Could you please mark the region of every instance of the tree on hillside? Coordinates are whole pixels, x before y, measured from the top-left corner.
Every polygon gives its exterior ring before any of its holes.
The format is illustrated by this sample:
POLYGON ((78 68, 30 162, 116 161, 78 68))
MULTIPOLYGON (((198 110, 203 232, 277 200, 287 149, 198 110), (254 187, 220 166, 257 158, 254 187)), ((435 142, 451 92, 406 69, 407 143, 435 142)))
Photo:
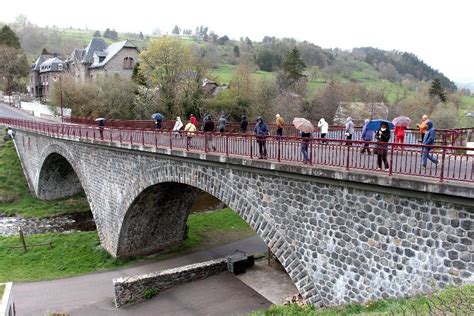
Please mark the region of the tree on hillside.
POLYGON ((45 48, 43 48, 41 54, 44 55, 50 55, 50 52, 45 48))
POLYGON ((109 38, 113 40, 118 40, 118 34, 116 30, 114 29, 110 31, 110 36, 109 38))
POLYGON ((344 90, 341 84, 338 81, 332 80, 325 86, 325 88, 318 93, 311 102, 312 108, 312 115, 315 119, 320 118, 324 118, 330 125, 333 121, 336 113, 341 102, 345 99, 344 94, 344 90))
POLYGON ((239 56, 240 58, 240 49, 238 45, 234 45, 233 50, 234 57, 238 58, 239 56))
POLYGON ((21 50, 14 47, 3 44, 0 44, 0 83, 2 84, 3 88, 7 95, 11 95, 14 90, 19 91, 24 90, 24 84, 22 84, 20 80, 28 75, 30 67, 26 57, 21 51, 21 50))
POLYGON ((437 78, 435 78, 432 82, 430 87, 429 92, 430 97, 434 98, 438 97, 441 102, 446 103, 447 99, 446 94, 444 90, 441 85, 441 81, 437 78))
POLYGON ((136 84, 140 86, 146 86, 147 84, 146 79, 143 74, 139 69, 140 69, 140 64, 141 63, 137 62, 134 67, 131 79, 136 84))
POLYGON ((111 32, 109 28, 108 28, 104 31, 103 36, 105 38, 110 38, 110 32, 111 32))
POLYGON ((282 75, 279 79, 279 83, 282 88, 287 88, 291 86, 295 83, 300 79, 304 77, 303 71, 304 71, 306 66, 304 62, 300 59, 300 53, 296 47, 288 53, 283 61, 282 66, 282 75))
POLYGON ((139 38, 143 40, 144 38, 144 36, 142 32, 139 33, 139 38))
POLYGON ((140 57, 140 71, 149 82, 160 90, 160 103, 166 110, 165 116, 171 117, 184 114, 184 110, 199 106, 203 96, 202 91, 202 81, 205 76, 207 70, 205 64, 193 57, 190 47, 177 38, 167 37, 155 39, 149 42, 147 49, 141 52, 140 57))
POLYGON ((11 30, 9 26, 5 25, 0 31, 0 45, 6 45, 14 48, 19 49, 21 48, 19 39, 18 38, 15 33, 11 30))
POLYGON ((98 30, 93 33, 93 37, 101 37, 102 36, 99 30, 98 30))
POLYGON ((172 31, 172 34, 179 35, 181 31, 181 29, 176 25, 175 25, 172 31))
POLYGON ((217 40, 217 44, 220 45, 225 45, 228 41, 229 43, 229 39, 227 35, 225 35, 223 36, 218 38, 217 40))

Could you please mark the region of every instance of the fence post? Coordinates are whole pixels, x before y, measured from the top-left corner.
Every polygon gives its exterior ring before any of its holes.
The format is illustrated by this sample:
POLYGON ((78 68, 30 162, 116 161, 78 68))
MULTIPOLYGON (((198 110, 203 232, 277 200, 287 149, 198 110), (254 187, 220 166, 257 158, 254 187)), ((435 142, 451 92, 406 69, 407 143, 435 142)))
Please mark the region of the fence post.
POLYGON ((225 135, 225 140, 226 152, 226 156, 229 156, 228 143, 228 135, 225 135))
POLYGON ((281 160, 281 137, 279 137, 278 140, 277 155, 277 161, 280 162, 281 160))
POLYGON ((349 143, 348 144, 347 142, 345 147, 347 148, 346 159, 346 171, 349 171, 350 165, 350 147, 351 147, 349 143))
MULTIPOLYGON (((392 145, 390 145, 390 155, 389 172, 389 176, 391 176, 393 172, 393 160, 394 146, 392 145)), ((400 145, 403 151, 404 144, 400 144, 400 145)))
POLYGON ((441 162, 438 161, 438 165, 439 163, 441 168, 440 175, 440 182, 444 182, 444 164, 446 151, 446 147, 443 147, 442 151, 441 162))
POLYGON ((312 142, 310 138, 308 146, 309 154, 309 164, 312 165, 312 142))
POLYGON ((250 145, 250 159, 253 159, 253 148, 252 135, 250 135, 250 143, 249 141, 250 145))
POLYGON ((208 134, 207 136, 206 132, 203 133, 204 139, 204 149, 205 153, 208 153, 208 134))
POLYGON ((170 137, 169 138, 170 149, 171 151, 173 147, 172 146, 172 134, 173 134, 171 130, 169 133, 170 137))
POLYGON ((143 148, 145 144, 144 136, 144 132, 142 129, 142 144, 143 148))

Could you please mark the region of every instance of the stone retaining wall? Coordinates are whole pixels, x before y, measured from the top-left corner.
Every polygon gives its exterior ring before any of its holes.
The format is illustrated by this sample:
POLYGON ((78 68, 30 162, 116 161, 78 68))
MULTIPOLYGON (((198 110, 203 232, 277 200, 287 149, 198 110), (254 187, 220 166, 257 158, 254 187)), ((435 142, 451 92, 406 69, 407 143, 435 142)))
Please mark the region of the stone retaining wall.
POLYGON ((162 271, 138 276, 117 278, 113 280, 116 307, 120 307, 127 304, 132 304, 146 300, 156 295, 160 291, 190 282, 200 280, 227 270, 227 260, 224 258, 218 259, 162 271))

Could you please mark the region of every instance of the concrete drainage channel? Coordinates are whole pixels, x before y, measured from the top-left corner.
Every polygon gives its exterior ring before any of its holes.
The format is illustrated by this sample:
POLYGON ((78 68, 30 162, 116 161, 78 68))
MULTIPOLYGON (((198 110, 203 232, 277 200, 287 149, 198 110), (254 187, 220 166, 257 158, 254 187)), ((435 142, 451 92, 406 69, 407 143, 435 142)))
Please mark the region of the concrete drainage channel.
POLYGON ((254 264, 254 256, 248 256, 243 252, 237 251, 226 258, 217 259, 199 263, 161 271, 137 276, 117 278, 113 280, 116 307, 142 302, 155 296, 161 291, 167 289, 190 282, 202 280, 211 276, 225 271, 229 271, 235 274, 240 274, 246 271, 246 269, 254 264))

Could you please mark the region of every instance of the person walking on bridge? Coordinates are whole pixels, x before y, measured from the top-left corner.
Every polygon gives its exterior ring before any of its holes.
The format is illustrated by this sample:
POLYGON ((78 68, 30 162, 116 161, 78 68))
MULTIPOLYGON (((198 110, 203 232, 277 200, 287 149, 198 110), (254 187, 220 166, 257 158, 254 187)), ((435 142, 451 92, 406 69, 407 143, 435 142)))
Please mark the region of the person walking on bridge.
POLYGON ((259 146, 259 159, 267 159, 266 138, 267 135, 269 134, 267 125, 264 122, 262 117, 258 115, 257 120, 257 122, 255 126, 254 130, 257 140, 257 142, 259 146))
POLYGON ((422 119, 420 123, 416 125, 419 129, 421 136, 421 141, 423 144, 425 134, 427 130, 427 124, 429 120, 428 116, 426 114, 422 116, 422 119))
POLYGON ((283 133, 283 128, 285 123, 284 119, 279 115, 281 114, 276 114, 276 128, 277 126, 276 132, 277 138, 281 138, 283 133))
POLYGON ((212 119, 210 115, 207 115, 204 119, 203 132, 204 130, 205 135, 206 147, 206 151, 210 151, 210 147, 214 151, 216 151, 216 148, 213 143, 213 137, 212 133, 214 133, 215 127, 214 121, 212 119))
POLYGON ((303 162, 304 164, 308 164, 309 162, 308 149, 310 141, 311 135, 311 133, 310 132, 306 133, 302 131, 300 131, 300 135, 302 138, 301 146, 301 150, 303 157, 303 162))
MULTIPOLYGON (((347 140, 352 140, 352 139, 354 132, 354 124, 352 120, 352 117, 347 117, 345 127, 345 135, 347 140)), ((350 146, 353 143, 349 142, 346 142, 346 145, 350 146)))
POLYGON ((197 130, 195 125, 191 121, 187 123, 184 130, 185 130, 187 139, 187 146, 188 148, 192 148, 191 142, 192 138, 197 130))
POLYGON ((365 142, 361 151, 362 155, 366 150, 369 156, 370 154, 371 156, 370 145, 368 142, 369 142, 373 140, 374 132, 371 130, 367 128, 369 121, 369 119, 365 119, 364 124, 362 131, 362 135, 361 136, 363 141, 365 141, 365 142))
POLYGON ((219 131, 220 133, 224 133, 225 131, 225 127, 227 122, 224 114, 222 114, 219 119, 218 121, 219 127, 219 131))
POLYGON ((190 121, 197 129, 198 123, 197 118, 193 115, 195 114, 190 114, 190 121))
POLYGON ((382 167, 382 162, 384 163, 385 169, 387 172, 389 169, 389 164, 387 160, 388 147, 388 143, 391 137, 390 130, 387 123, 383 122, 382 122, 380 127, 378 131, 376 132, 375 137, 378 141, 376 146, 375 151, 377 155, 377 163, 378 169, 379 171, 382 167))
POLYGON ((427 125, 427 129, 422 144, 426 146, 422 148, 422 168, 426 168, 428 159, 433 162, 437 167, 438 164, 438 159, 433 156, 432 150, 433 150, 432 146, 427 146, 429 145, 433 145, 435 141, 436 132, 432 121, 428 120, 426 124, 427 125))
POLYGON ((172 130, 174 133, 175 137, 177 137, 179 135, 180 131, 183 126, 183 124, 179 116, 177 116, 175 123, 175 124, 172 130))
POLYGON ((248 133, 247 132, 248 124, 247 117, 244 115, 242 115, 242 119, 240 125, 240 132, 244 134, 248 133))
MULTIPOLYGON (((321 118, 318 123, 318 128, 320 128, 320 138, 325 139, 328 132, 328 128, 329 128, 328 124, 325 120, 324 118, 321 118)), ((320 143, 328 143, 328 142, 324 140, 320 143)))

